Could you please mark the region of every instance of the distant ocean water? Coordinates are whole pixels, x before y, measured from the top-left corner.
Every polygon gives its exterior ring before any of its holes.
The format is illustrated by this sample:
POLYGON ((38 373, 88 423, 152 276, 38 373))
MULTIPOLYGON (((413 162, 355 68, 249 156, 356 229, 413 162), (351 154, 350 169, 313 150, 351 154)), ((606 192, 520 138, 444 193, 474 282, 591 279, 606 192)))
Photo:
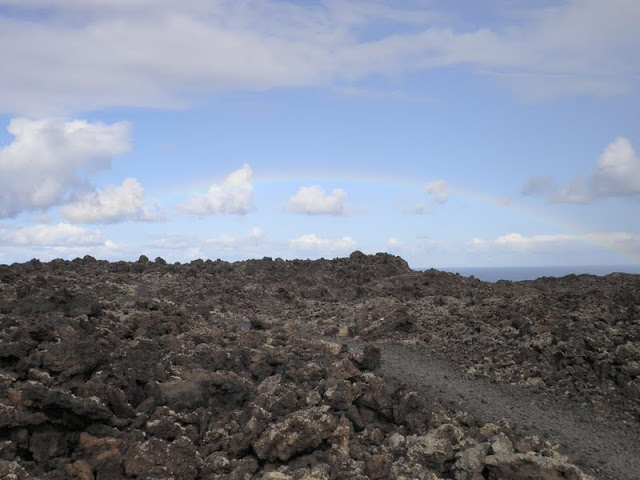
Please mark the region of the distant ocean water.
MULTIPOLYGON (((640 265, 616 265, 612 266, 540 266, 518 267, 470 267, 460 268, 456 267, 448 268, 435 268, 438 270, 459 274, 466 277, 473 276, 483 281, 494 282, 501 280, 515 281, 532 280, 543 277, 560 277, 572 274, 581 274, 604 275, 616 272, 623 273, 640 274, 640 265)), ((428 270, 428 268, 419 268, 415 270, 421 271, 428 270)))

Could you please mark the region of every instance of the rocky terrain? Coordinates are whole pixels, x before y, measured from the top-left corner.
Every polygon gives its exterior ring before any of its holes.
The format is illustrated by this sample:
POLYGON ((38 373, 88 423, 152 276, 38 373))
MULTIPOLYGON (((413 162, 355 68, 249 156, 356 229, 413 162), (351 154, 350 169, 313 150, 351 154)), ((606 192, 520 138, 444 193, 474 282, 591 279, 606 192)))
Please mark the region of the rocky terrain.
POLYGON ((438 271, 414 272, 402 259, 384 254, 367 256, 355 251, 349 258, 312 261, 254 260, 236 263, 197 260, 188 264, 168 264, 161 259, 111 263, 88 258, 0 266, 0 478, 23 479, 251 479, 547 479, 634 479, 640 469, 640 276, 616 274, 605 277, 581 276, 491 284, 438 271))

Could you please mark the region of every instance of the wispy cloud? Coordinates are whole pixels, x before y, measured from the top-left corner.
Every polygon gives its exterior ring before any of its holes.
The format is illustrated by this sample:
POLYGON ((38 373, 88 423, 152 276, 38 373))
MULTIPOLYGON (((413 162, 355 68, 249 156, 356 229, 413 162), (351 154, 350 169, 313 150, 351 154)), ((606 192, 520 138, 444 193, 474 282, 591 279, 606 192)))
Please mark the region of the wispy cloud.
POLYGON ((553 186, 553 178, 550 176, 537 176, 530 179, 523 185, 522 190, 522 194, 526 196, 541 195, 548 194, 553 186))
POLYGON ((474 238, 468 243, 471 247, 479 249, 485 249, 498 248, 503 250, 522 251, 528 251, 537 249, 542 247, 555 246, 576 240, 576 237, 568 234, 554 234, 526 236, 516 232, 503 235, 491 240, 487 240, 480 238, 474 238))
POLYGON ((551 234, 525 235, 513 232, 492 239, 474 238, 467 243, 471 250, 498 253, 508 253, 512 252, 523 253, 536 253, 545 252, 560 255, 564 252, 574 252, 590 245, 599 248, 606 248, 621 254, 634 258, 640 258, 640 234, 627 232, 613 232, 577 234, 551 234))
POLYGON ((548 199, 550 203, 561 203, 584 204, 588 203, 591 199, 591 193, 588 189, 583 179, 578 176, 565 185, 550 192, 548 199))
POLYGON ((447 4, 421 7, 416 3, 404 8, 384 2, 327 2, 312 4, 250 0, 239 2, 207 2, 188 0, 180 2, 137 0, 131 2, 75 1, 65 0, 59 2, 2 0, 0 4, 13 7, 0 13, 0 62, 8 66, 0 77, 0 112, 34 115, 65 114, 114 106, 174 107, 190 103, 195 96, 212 92, 313 86, 351 89, 374 74, 393 76, 460 65, 507 83, 527 98, 543 98, 556 95, 595 94, 610 95, 636 88, 640 39, 636 30, 640 4, 633 0, 574 0, 549 8, 532 6, 499 27, 478 24, 464 30, 447 23, 447 4))

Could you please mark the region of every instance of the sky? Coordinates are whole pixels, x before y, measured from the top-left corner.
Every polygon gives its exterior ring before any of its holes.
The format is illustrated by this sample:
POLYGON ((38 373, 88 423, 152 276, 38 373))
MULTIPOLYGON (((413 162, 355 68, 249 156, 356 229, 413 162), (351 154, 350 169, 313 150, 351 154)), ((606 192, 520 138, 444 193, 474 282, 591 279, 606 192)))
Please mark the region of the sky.
POLYGON ((141 254, 180 263, 199 258, 235 261, 250 258, 334 258, 359 250, 366 253, 387 252, 404 257, 413 268, 441 267, 570 265, 640 265, 640 3, 636 0, 410 0, 406 1, 164 0, 0 0, 0 263, 92 256, 109 260, 136 260, 141 254))

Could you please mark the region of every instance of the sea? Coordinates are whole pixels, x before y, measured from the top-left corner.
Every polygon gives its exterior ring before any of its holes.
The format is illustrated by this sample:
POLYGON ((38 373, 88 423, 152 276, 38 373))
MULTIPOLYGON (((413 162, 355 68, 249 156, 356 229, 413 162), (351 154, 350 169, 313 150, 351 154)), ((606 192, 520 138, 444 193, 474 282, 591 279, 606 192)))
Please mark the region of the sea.
MULTIPOLYGON (((490 282, 496 282, 501 280, 514 281, 533 280, 543 277, 561 277, 572 274, 588 274, 601 276, 616 272, 621 273, 640 274, 640 265, 615 265, 611 266, 599 265, 593 266, 532 266, 482 267, 444 267, 436 268, 437 270, 459 274, 466 277, 472 276, 483 281, 490 282)), ((419 268, 415 270, 421 271, 428 270, 428 268, 419 268)))

